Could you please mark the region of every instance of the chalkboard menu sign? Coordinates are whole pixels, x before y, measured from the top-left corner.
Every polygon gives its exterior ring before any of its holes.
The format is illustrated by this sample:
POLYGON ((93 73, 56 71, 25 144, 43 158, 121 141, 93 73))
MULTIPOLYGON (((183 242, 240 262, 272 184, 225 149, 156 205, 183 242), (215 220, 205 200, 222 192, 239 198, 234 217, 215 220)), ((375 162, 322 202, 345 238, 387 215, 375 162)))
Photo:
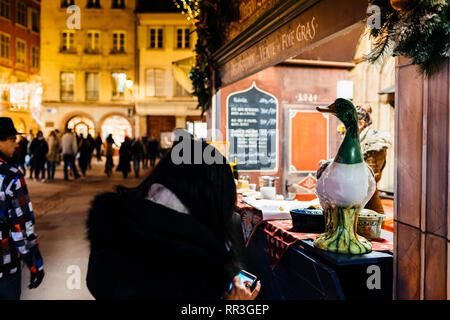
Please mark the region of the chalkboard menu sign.
POLYGON ((254 82, 248 90, 233 93, 228 96, 227 101, 227 136, 230 143, 229 155, 229 161, 233 162, 235 157, 237 160, 239 171, 277 171, 278 145, 278 101, 274 96, 257 88, 254 82))

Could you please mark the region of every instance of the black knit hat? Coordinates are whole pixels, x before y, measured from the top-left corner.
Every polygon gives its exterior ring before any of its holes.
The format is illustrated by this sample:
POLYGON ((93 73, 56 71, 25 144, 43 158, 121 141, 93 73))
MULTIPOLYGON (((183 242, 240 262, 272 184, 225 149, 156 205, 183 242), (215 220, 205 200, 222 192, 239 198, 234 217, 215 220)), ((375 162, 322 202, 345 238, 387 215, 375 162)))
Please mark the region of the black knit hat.
POLYGON ((12 119, 8 117, 0 117, 0 139, 5 139, 9 137, 21 134, 23 134, 18 132, 17 131, 14 126, 12 119))

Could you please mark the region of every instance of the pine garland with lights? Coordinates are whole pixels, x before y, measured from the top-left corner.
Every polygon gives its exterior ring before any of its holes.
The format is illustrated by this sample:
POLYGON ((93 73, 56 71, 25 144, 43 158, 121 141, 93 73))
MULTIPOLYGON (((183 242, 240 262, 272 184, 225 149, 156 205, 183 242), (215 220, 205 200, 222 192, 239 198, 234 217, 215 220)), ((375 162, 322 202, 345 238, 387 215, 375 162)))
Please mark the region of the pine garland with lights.
POLYGON ((202 112, 201 116, 211 107, 213 87, 220 85, 218 78, 214 84, 213 82, 212 75, 215 65, 211 55, 220 48, 226 42, 227 28, 230 22, 236 18, 235 2, 228 0, 173 0, 176 6, 186 15, 188 20, 194 20, 198 39, 194 50, 196 54, 196 64, 192 69, 189 76, 192 81, 194 90, 193 95, 198 97, 198 104, 197 108, 201 108, 202 112))
POLYGON ((371 37, 376 39, 374 47, 370 54, 365 59, 373 63, 383 59, 386 55, 403 56, 410 58, 413 64, 418 65, 421 72, 430 75, 438 71, 446 59, 450 57, 450 9, 448 0, 390 0, 371 0, 368 4, 378 6, 380 9, 381 28, 373 28, 370 33, 371 37))

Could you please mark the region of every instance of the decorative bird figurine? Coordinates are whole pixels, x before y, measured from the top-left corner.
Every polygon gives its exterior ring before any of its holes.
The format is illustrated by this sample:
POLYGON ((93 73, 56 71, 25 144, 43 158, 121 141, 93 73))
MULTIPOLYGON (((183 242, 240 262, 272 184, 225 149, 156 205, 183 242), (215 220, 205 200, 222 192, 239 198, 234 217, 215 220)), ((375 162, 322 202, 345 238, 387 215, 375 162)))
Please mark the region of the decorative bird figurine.
POLYGON ((350 101, 340 98, 326 108, 317 107, 318 111, 335 115, 346 126, 346 134, 333 161, 324 163, 318 171, 316 190, 320 203, 324 211, 325 223, 325 232, 317 237, 313 243, 316 247, 326 251, 347 254, 362 254, 370 252, 372 248, 371 243, 356 233, 359 213, 374 193, 376 184, 372 170, 365 162, 361 152, 358 121, 356 109, 350 101))

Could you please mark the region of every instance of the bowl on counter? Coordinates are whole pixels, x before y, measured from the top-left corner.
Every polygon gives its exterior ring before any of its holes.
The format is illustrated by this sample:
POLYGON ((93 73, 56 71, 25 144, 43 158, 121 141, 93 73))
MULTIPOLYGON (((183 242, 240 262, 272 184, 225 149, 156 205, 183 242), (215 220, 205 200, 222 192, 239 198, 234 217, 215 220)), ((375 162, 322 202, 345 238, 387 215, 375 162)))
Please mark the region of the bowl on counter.
POLYGON ((382 225, 386 215, 381 214, 369 209, 362 209, 359 215, 357 225, 357 234, 362 236, 370 240, 375 240, 380 239, 382 225))
POLYGON ((324 217, 322 209, 294 209, 290 211, 293 225, 292 231, 296 232, 300 232, 323 233, 325 230, 325 224, 324 217))

